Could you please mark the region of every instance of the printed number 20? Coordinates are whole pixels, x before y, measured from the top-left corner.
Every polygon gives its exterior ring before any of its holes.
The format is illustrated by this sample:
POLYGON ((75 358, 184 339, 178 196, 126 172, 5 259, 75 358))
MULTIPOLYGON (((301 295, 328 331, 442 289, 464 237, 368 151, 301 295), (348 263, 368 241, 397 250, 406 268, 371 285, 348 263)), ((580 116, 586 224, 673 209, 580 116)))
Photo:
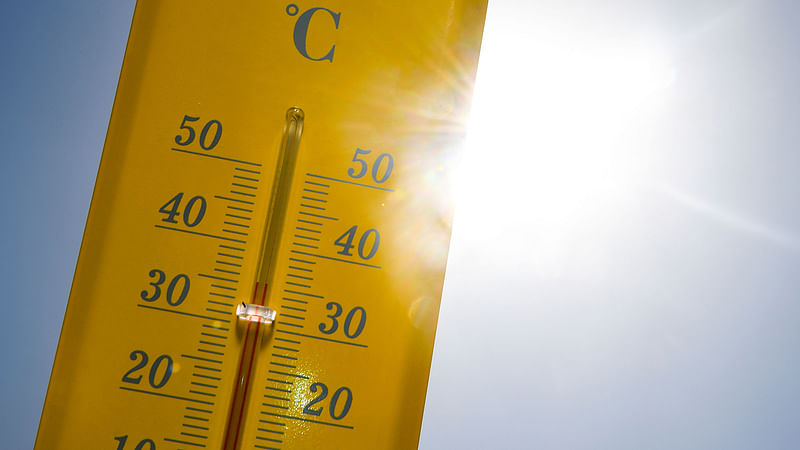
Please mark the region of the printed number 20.
MULTIPOLYGON (((157 389, 163 387, 172 375, 173 367, 172 359, 167 355, 162 355, 156 358, 149 371, 149 383, 152 387, 157 389), (160 367, 163 363, 165 367, 163 374, 159 377, 160 367)), ((133 368, 126 372, 122 378, 123 382, 134 384, 139 384, 143 378, 142 375, 134 376, 136 372, 146 367, 149 359, 147 353, 138 349, 130 353, 130 360, 135 361, 141 358, 141 361, 136 364, 133 368)))
MULTIPOLYGON (((330 404, 329 413, 332 418, 336 420, 340 420, 346 416, 351 406, 353 398, 352 391, 346 387, 341 387, 335 391, 331 397, 330 404), (337 413, 337 406, 340 401, 344 402, 340 412, 337 413)), ((328 389, 326 385, 322 383, 317 382, 310 385, 310 391, 316 394, 319 390, 319 395, 306 405, 303 410, 303 413, 316 416, 320 416, 322 412, 323 408, 312 408, 312 406, 322 401, 327 397, 328 389)))

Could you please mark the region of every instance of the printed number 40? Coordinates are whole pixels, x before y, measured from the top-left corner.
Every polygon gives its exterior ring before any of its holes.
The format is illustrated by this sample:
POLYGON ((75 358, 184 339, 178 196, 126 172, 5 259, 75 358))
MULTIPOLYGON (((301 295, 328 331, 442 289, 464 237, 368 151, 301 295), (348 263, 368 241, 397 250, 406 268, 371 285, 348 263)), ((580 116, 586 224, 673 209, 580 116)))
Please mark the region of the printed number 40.
MULTIPOLYGON (((380 242, 380 237, 379 232, 375 229, 370 229, 362 234, 358 242, 358 248, 357 252, 359 257, 365 260, 372 258, 377 252, 380 242)), ((357 233, 357 226, 352 226, 342 235, 334 241, 334 245, 342 247, 342 250, 336 253, 347 256, 353 256, 351 249, 356 246, 353 243, 357 233)))
MULTIPOLYGON (((193 227, 198 225, 202 220, 206 211, 207 203, 204 197, 200 196, 193 196, 186 204, 182 217, 184 225, 188 227, 193 227)), ((185 193, 181 192, 174 196, 158 210, 167 216, 161 220, 164 222, 176 224, 180 222, 174 218, 181 213, 179 209, 185 193)))

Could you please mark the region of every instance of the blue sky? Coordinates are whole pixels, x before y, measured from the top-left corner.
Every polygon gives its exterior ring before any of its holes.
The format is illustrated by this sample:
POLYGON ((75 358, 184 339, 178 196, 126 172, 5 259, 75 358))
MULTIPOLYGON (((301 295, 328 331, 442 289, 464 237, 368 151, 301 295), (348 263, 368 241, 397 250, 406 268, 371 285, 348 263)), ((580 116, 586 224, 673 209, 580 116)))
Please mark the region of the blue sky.
POLYGON ((133 10, 132 2, 82 2, 48 1, 44 2, 4 2, 0 9, 0 58, 3 62, 1 77, 0 133, 5 139, 2 148, 2 209, 3 261, 2 280, 6 326, 2 327, 2 359, 6 368, 2 376, 2 432, 5 437, 3 447, 20 449, 32 447, 47 385, 104 139, 133 10))
MULTIPOLYGON (((498 1, 490 3, 469 142, 459 172, 458 205, 420 448, 530 448, 553 449, 796 448, 800 442, 798 290, 800 262, 800 155, 798 38, 800 12, 792 2, 704 0, 498 1)), ((2 431, 7 448, 28 448, 33 443, 103 143, 133 9, 133 3, 88 1, 7 2, 0 7, 2 179, 3 292, 6 320, 2 335, 2 431)))

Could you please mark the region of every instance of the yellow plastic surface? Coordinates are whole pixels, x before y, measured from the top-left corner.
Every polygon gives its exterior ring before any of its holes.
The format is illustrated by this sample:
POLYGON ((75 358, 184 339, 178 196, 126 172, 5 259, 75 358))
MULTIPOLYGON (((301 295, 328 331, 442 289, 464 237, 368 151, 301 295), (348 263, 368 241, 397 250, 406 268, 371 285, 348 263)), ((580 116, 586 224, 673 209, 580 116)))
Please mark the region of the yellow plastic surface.
POLYGON ((279 312, 275 325, 266 325, 247 410, 241 448, 324 449, 416 448, 418 441, 450 233, 451 210, 447 177, 463 139, 486 9, 486 0, 451 0, 300 3, 152 0, 137 5, 109 129, 36 443, 36 449, 82 449, 221 448, 245 325, 234 316, 235 304, 252 301, 258 257, 288 107, 299 107, 306 116, 267 305, 279 312))

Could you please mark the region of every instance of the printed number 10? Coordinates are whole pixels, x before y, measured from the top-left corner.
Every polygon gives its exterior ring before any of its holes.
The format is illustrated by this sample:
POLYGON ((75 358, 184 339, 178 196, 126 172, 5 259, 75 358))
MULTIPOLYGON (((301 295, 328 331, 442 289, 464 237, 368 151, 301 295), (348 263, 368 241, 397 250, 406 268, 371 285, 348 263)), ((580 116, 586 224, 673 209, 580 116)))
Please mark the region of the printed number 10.
MULTIPOLYGON (((155 450, 156 448, 154 441, 150 439, 144 439, 137 444, 134 450, 155 450)), ((118 436, 113 438, 119 442, 117 450, 124 450, 128 435, 118 436)))

